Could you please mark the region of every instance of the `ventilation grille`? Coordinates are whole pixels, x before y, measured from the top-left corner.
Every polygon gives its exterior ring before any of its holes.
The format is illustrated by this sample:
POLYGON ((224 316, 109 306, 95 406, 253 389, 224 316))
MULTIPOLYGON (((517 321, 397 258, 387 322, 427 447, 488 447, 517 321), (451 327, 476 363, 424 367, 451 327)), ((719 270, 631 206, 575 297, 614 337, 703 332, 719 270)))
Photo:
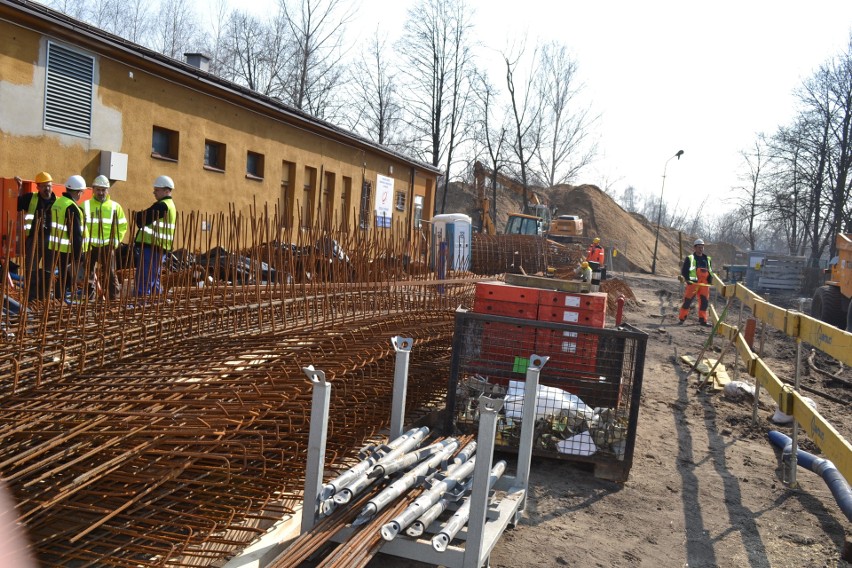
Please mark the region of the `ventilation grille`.
POLYGON ((47 73, 46 80, 44 128, 87 137, 91 136, 91 127, 94 69, 94 58, 68 49, 53 43, 48 43, 47 73))

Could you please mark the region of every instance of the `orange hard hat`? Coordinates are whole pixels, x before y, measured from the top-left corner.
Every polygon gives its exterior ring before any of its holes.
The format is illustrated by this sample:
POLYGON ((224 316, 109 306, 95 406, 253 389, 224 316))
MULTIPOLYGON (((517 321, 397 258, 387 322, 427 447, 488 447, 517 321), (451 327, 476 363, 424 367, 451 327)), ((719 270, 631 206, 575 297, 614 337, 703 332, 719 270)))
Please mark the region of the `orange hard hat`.
POLYGON ((43 171, 38 173, 35 177, 35 182, 38 184, 52 182, 53 180, 52 176, 47 172, 43 171))

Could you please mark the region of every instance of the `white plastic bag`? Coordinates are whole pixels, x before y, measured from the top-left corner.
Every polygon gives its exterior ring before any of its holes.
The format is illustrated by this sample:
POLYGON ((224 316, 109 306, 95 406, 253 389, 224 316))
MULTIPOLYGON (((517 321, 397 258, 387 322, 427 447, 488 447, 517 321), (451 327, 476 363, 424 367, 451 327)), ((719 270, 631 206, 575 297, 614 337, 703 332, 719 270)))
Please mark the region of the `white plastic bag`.
MULTIPOLYGON (((781 409, 777 409, 773 415, 770 419, 771 422, 777 424, 791 424, 795 418, 792 416, 784 413, 779 410, 781 409)), ((807 397, 802 397, 804 402, 813 409, 817 410, 816 402, 812 399, 807 397)))
MULTIPOLYGON (((561 389, 553 387, 538 385, 536 396, 536 418, 552 415, 567 415, 584 419, 591 419, 595 416, 593 409, 589 407, 578 397, 561 389)), ((504 402, 505 413, 508 418, 517 419, 522 418, 525 383, 520 381, 510 381, 504 402)))
POLYGON ((588 431, 577 434, 557 443, 557 448, 560 453, 573 455, 588 456, 593 454, 597 451, 597 447, 588 431))

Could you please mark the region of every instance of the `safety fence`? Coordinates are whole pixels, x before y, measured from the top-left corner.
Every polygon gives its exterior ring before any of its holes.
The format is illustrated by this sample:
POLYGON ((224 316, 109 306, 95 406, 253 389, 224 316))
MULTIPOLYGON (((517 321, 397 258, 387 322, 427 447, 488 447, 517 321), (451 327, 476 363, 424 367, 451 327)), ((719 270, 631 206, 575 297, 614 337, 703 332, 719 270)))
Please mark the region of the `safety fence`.
MULTIPOLYGON (((766 390, 782 412, 793 417, 795 421, 821 450, 826 458, 832 462, 847 480, 852 479, 852 446, 820 413, 805 402, 803 395, 792 386, 782 381, 751 348, 739 327, 723 321, 718 324, 716 332, 719 337, 726 338, 736 347, 736 357, 741 357, 747 374, 755 379, 755 413, 757 406, 761 387, 766 390)), ((714 277, 714 286, 721 296, 730 301, 735 299, 740 302, 740 322, 743 308, 749 308, 753 317, 765 326, 769 326, 784 333, 799 344, 806 343, 847 365, 852 365, 852 334, 841 330, 798 311, 781 308, 768 302, 740 283, 727 285, 714 277)), ((720 316, 711 305, 711 319, 717 323, 720 316)))

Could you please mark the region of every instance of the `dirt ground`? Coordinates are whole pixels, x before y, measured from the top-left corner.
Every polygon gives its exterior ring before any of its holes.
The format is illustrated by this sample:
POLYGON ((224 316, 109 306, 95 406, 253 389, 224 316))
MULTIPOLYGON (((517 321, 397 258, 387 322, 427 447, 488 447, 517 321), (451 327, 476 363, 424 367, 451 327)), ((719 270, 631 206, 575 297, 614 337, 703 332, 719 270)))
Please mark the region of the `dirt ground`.
MULTIPOLYGON (((628 482, 618 484, 600 480, 580 464, 537 458, 533 459, 527 508, 519 525, 505 532, 491 555, 490 565, 495 568, 543 567, 547 566, 754 567, 850 566, 844 559, 849 524, 823 480, 809 470, 798 468, 799 488, 791 489, 780 481, 779 454, 769 443, 765 434, 772 428, 790 435, 792 428, 770 423, 775 407, 764 392, 757 427, 751 426, 752 399, 732 400, 721 394, 699 393, 695 374, 686 379, 687 367, 677 361, 682 354, 697 356, 709 330, 699 326, 693 313, 684 326, 676 326, 680 289, 676 279, 629 273, 622 276, 637 297, 636 305, 627 310, 625 320, 649 334, 634 459, 628 482)), ((852 422, 847 409, 851 393, 844 385, 812 373, 802 383, 832 395, 836 402, 811 394, 819 410, 849 440, 852 422)), ((763 357, 780 378, 793 380, 796 345, 776 332, 766 333, 763 357)), ((393 568, 427 566, 380 555, 369 566, 393 568)), ((834 372, 831 359, 819 356, 816 363, 834 372)), ((807 451, 818 453, 816 446, 806 439, 800 443, 807 451)), ((723 359, 732 375, 733 359, 731 354, 723 359)))

